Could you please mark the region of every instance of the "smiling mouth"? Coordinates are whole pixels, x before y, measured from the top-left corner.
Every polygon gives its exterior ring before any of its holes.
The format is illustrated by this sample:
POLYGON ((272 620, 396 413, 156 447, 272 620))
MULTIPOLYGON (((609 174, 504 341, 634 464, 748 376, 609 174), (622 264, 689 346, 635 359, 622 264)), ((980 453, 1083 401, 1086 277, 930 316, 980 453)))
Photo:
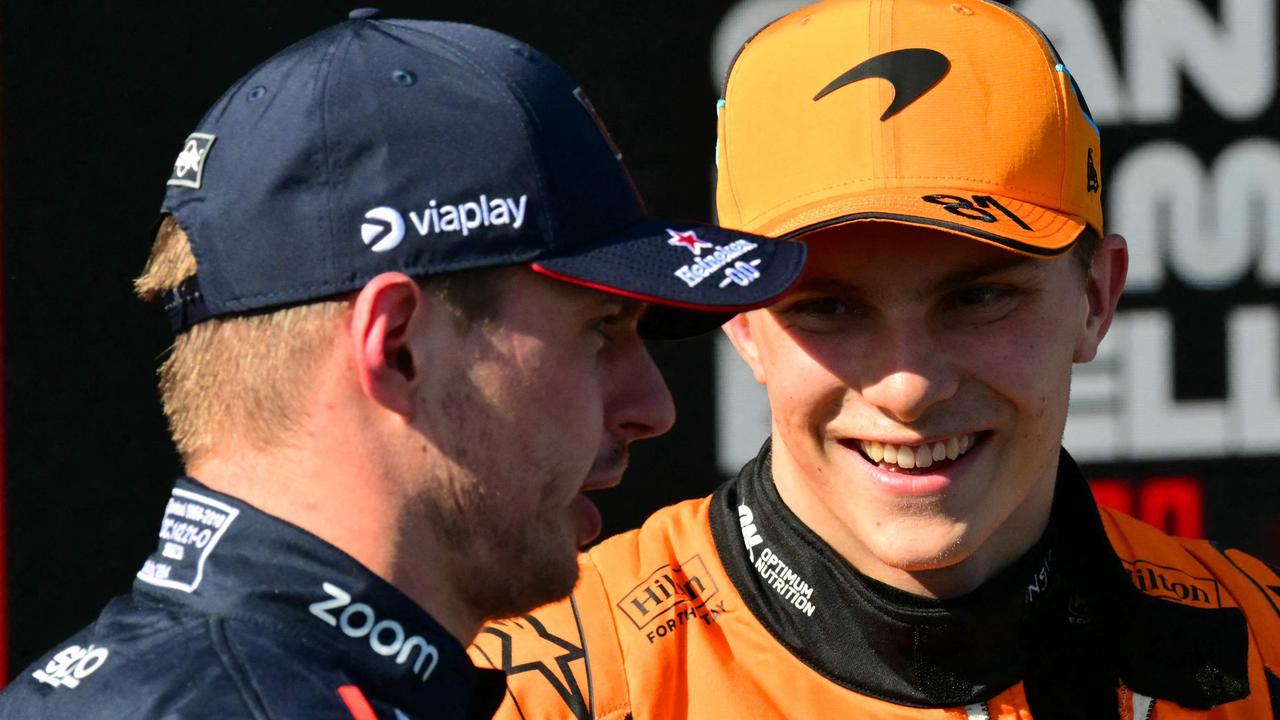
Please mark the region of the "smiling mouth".
POLYGON ((985 434, 965 434, 927 443, 913 444, 894 444, 861 440, 844 442, 847 446, 857 449, 871 463, 887 470, 912 473, 939 472, 972 450, 983 438, 985 434))

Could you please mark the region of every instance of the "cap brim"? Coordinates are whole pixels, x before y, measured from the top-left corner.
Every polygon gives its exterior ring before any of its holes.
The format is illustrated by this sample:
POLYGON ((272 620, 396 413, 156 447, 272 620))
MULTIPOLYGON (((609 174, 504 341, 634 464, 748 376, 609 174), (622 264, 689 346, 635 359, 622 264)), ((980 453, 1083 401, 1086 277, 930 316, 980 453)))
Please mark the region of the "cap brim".
POLYGON ((675 221, 647 220, 610 237, 602 243, 572 255, 539 259, 530 265, 535 271, 558 280, 653 304, 640 324, 643 336, 653 339, 673 339, 697 335, 714 329, 737 313, 769 305, 788 291, 802 272, 807 251, 801 242, 777 240, 709 225, 675 221))
POLYGON ((772 237, 792 238, 830 226, 863 220, 881 220, 934 228, 971 237, 1022 254, 1043 257, 1058 256, 1068 251, 1086 226, 1085 218, 996 194, 976 194, 971 190, 953 190, 898 188, 874 193, 863 193, 806 205, 778 215, 752 229, 772 237))

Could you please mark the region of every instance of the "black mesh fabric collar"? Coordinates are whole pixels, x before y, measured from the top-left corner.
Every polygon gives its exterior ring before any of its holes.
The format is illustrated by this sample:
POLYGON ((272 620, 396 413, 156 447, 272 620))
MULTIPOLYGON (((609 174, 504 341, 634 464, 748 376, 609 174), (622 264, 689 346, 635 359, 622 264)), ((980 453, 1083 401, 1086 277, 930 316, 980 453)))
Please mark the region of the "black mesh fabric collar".
POLYGON ((1085 480, 1073 460, 1063 450, 1048 530, 1028 553, 967 596, 941 601, 914 596, 861 575, 796 517, 779 497, 771 473, 771 446, 767 441, 760 454, 714 494, 709 521, 724 567, 753 614, 793 655, 833 682, 866 695, 910 707, 952 707, 984 701, 1022 680, 1036 718, 1119 718, 1115 690, 1121 682, 1133 690, 1194 708, 1206 708, 1247 695, 1247 630, 1239 610, 1191 608, 1145 596, 1133 587, 1109 542, 1085 480))

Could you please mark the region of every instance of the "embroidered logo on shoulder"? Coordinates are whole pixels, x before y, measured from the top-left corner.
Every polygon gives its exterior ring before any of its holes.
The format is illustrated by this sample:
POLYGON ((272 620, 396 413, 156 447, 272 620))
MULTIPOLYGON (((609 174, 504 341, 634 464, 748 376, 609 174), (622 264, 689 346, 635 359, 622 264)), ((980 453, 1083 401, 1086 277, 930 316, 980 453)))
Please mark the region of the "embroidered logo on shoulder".
POLYGON ((580 720, 588 720, 592 717, 589 707, 590 674, 587 667, 585 645, 579 636, 576 643, 570 638, 561 636, 532 614, 515 618, 496 621, 482 629, 475 646, 493 666, 501 669, 510 677, 533 672, 543 677, 556 693, 570 717, 580 720), (491 657, 480 645, 485 634, 498 639, 497 658, 491 657))
POLYGON ((379 655, 391 659, 398 665, 406 666, 413 657, 412 672, 424 682, 429 679, 439 661, 439 651, 434 645, 420 635, 408 635, 403 625, 394 619, 384 617, 380 621, 373 607, 363 602, 352 602, 352 595, 344 589, 330 582, 324 582, 321 587, 330 598, 309 604, 309 613, 338 630, 351 639, 366 639, 371 650, 379 655), (333 614, 341 608, 341 614, 333 614))
POLYGON ((166 184, 199 189, 202 185, 204 163, 217 136, 204 133, 193 133, 186 139, 182 150, 175 161, 172 173, 166 184))
POLYGON ((658 638, 663 638, 694 619, 711 624, 724 608, 709 608, 708 603, 718 592, 718 587, 699 555, 695 555, 679 564, 666 564, 653 571, 645 580, 636 586, 615 605, 640 630, 674 610, 674 612, 645 635, 651 644, 658 638))
POLYGON ((1131 577, 1132 581, 1137 588, 1148 595, 1176 601, 1184 604, 1212 608, 1221 607, 1220 591, 1217 582, 1211 578, 1196 577, 1178 569, 1158 565, 1142 560, 1122 562, 1131 577))
POLYGON ((240 511, 225 503, 183 489, 175 488, 168 503, 159 534, 160 545, 156 553, 146 561, 137 575, 139 579, 150 584, 189 593, 194 592, 201 582, 206 561, 219 541, 240 511))
POLYGON ((36 681, 57 688, 73 689, 95 672, 106 662, 109 656, 109 650, 104 647, 100 648, 93 645, 83 648, 78 645, 73 645, 62 650, 49 661, 44 668, 35 670, 31 675, 36 681))

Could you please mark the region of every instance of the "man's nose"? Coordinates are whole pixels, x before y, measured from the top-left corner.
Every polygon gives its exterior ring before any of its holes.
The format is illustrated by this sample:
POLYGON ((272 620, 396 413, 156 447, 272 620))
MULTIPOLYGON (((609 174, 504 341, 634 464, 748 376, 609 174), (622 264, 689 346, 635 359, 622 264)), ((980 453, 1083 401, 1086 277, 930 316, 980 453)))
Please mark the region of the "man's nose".
POLYGON ((658 436, 670 430, 675 420, 674 403, 668 387, 652 357, 642 342, 637 337, 629 346, 623 357, 612 366, 611 393, 606 406, 606 422, 617 437, 627 440, 635 440, 658 436))
POLYGON ((910 423, 918 421, 925 416, 937 405, 953 397, 959 388, 960 374, 944 347, 933 339, 928 332, 919 332, 914 328, 896 328, 886 332, 867 357, 862 359, 862 395, 865 400, 880 409, 884 414, 901 423, 910 423))

